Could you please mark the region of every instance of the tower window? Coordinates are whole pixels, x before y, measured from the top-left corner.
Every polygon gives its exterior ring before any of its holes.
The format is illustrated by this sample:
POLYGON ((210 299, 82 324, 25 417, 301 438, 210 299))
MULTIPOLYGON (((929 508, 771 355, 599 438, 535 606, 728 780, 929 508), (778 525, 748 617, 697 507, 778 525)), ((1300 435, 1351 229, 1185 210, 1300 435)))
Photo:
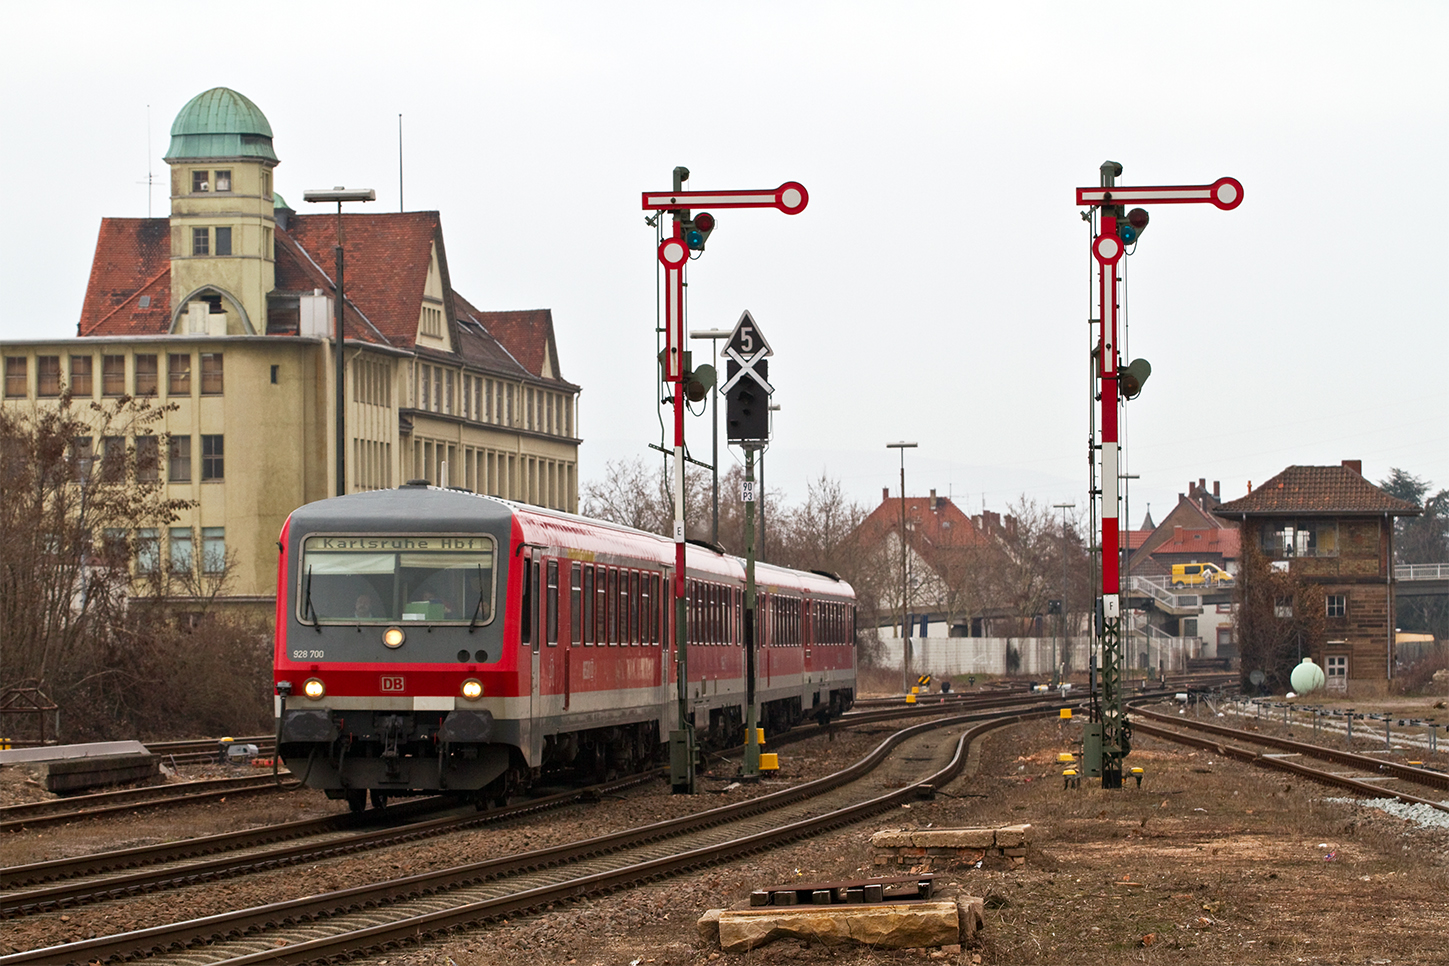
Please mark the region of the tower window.
POLYGON ((261 180, 262 192, 262 197, 268 199, 273 199, 271 172, 263 171, 261 180))
POLYGON ((220 256, 228 256, 232 254, 232 229, 229 227, 219 227, 215 228, 216 242, 214 254, 220 256))
POLYGON ((194 170, 192 173, 192 193, 201 193, 210 191, 209 171, 204 170, 194 170))
POLYGON ((219 170, 214 172, 214 190, 220 192, 230 192, 232 189, 230 170, 219 170))
POLYGON ((193 228, 193 233, 192 255, 206 255, 210 254, 209 234, 210 229, 202 227, 200 228, 193 228))

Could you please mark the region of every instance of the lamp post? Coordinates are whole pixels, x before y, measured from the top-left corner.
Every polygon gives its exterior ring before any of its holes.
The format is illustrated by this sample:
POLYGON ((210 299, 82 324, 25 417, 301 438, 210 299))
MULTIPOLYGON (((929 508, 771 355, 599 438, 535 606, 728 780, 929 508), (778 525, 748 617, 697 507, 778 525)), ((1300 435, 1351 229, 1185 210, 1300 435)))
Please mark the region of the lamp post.
POLYGON ((339 186, 329 190, 312 190, 304 192, 304 201, 323 203, 335 202, 337 206, 337 242, 335 250, 337 296, 334 311, 334 337, 336 358, 335 417, 335 455, 336 495, 341 496, 346 494, 345 378, 344 337, 344 312, 345 298, 344 275, 344 233, 342 215, 342 203, 374 201, 376 196, 374 189, 349 189, 339 186))
MULTIPOLYGON (((1062 518, 1061 553, 1063 565, 1063 581, 1058 624, 1064 652, 1069 647, 1065 632, 1065 618, 1067 614, 1067 601, 1068 571, 1066 555, 1067 533, 1067 518, 1066 511, 1075 507, 1075 503, 1059 503, 1052 506, 1062 510, 1062 518)), ((1054 636, 1053 645, 1053 682, 1054 686, 1060 683, 1059 672, 1060 665, 1056 645, 1056 639, 1054 636)))
POLYGON ((903 690, 909 694, 910 688, 911 653, 908 635, 909 628, 906 535, 906 500, 904 462, 904 449, 917 448, 918 444, 914 442, 899 441, 886 444, 886 449, 894 448, 900 450, 901 519, 900 530, 901 552, 901 572, 902 586, 901 619, 903 654, 903 690))
MULTIPOLYGON (((718 432, 717 414, 719 391, 719 379, 716 377, 712 391, 711 417, 712 431, 712 458, 711 462, 713 475, 712 494, 712 543, 719 545, 718 432)), ((690 339, 706 339, 711 341, 712 349, 712 364, 718 372, 717 350, 718 340, 731 338, 733 330, 713 329, 690 331, 690 339)))

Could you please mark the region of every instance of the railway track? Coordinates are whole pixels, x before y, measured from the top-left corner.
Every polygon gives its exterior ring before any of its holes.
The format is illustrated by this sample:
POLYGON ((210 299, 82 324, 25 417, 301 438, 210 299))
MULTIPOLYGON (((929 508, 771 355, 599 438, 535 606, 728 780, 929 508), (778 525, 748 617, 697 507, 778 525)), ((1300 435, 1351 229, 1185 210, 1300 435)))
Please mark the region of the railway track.
POLYGON ((296 789, 301 785, 284 768, 275 779, 271 772, 234 778, 199 780, 89 794, 46 801, 0 807, 0 834, 114 814, 132 812, 139 808, 188 804, 242 794, 266 793, 296 789))
POLYGON ((563 901, 614 890, 750 854, 846 825, 919 796, 923 786, 937 786, 954 778, 964 766, 969 742, 989 730, 1022 720, 1023 715, 982 713, 939 718, 897 731, 857 764, 827 777, 747 801, 565 845, 151 929, 0 957, 0 966, 102 962, 145 958, 151 963, 185 966, 220 963, 303 963, 356 955, 563 901))
POLYGON ((1449 805, 1393 786, 1409 785, 1416 789, 1449 791, 1449 774, 1424 767, 1285 738, 1248 731, 1154 710, 1135 704, 1131 707, 1133 732, 1211 750, 1220 755, 1267 768, 1290 773, 1328 786, 1339 787, 1370 798, 1392 798, 1407 804, 1422 804, 1449 813, 1449 805), (1306 760, 1324 762, 1328 767, 1309 765, 1306 760))

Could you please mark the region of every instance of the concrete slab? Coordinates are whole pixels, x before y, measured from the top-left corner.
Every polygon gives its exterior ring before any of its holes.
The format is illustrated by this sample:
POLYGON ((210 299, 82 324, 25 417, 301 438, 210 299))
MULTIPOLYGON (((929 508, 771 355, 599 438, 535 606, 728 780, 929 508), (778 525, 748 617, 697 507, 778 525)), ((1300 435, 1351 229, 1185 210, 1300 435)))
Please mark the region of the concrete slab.
POLYGON ((831 945, 857 943, 885 948, 933 947, 961 942, 961 916, 957 901, 824 906, 770 907, 741 910, 712 911, 698 924, 702 935, 709 933, 717 926, 720 945, 725 952, 738 952, 753 949, 779 938, 789 937, 816 941, 831 945))

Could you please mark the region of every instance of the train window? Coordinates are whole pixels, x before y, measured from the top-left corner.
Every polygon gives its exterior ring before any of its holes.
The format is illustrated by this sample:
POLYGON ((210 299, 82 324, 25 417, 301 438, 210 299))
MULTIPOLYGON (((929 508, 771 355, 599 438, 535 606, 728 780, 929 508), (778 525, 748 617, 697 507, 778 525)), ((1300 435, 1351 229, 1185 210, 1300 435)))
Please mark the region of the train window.
POLYGON ((616 599, 617 621, 618 627, 615 642, 624 645, 628 645, 628 616, 629 612, 628 571, 624 570, 619 573, 618 595, 616 599))
POLYGON ((542 596, 540 582, 540 561, 534 560, 531 566, 531 576, 529 601, 526 607, 531 633, 529 639, 533 649, 537 652, 542 633, 542 628, 540 622, 540 613, 542 596))
POLYGON ((618 625, 619 621, 618 590, 618 571, 614 568, 609 568, 608 575, 608 628, 607 632, 609 645, 615 645, 619 643, 618 625))
POLYGON ((496 593, 495 542, 491 536, 440 534, 416 535, 313 535, 306 536, 298 572, 296 611, 299 621, 337 624, 392 623, 406 621, 488 624, 494 618, 496 593))
POLYGON ((546 611, 547 618, 545 642, 549 646, 556 646, 558 638, 558 562, 550 559, 547 563, 547 588, 546 611))
POLYGON ((593 639, 596 644, 602 645, 607 643, 607 614, 608 610, 607 599, 607 568, 597 567, 596 586, 595 628, 593 639))
POLYGON ((581 618, 584 622, 584 632, 580 640, 586 644, 594 644, 594 566, 591 562, 584 570, 584 613, 581 618))
POLYGON ((569 605, 571 634, 570 645, 577 646, 581 641, 581 619, 582 569, 580 563, 572 563, 571 568, 569 605))
POLYGON ((651 594, 651 605, 648 609, 650 616, 650 624, 648 640, 653 645, 658 645, 660 641, 660 630, 662 625, 660 609, 662 605, 662 599, 660 593, 661 583, 659 574, 652 574, 649 583, 651 594))
POLYGON ((532 602, 534 598, 533 587, 529 580, 530 566, 529 558, 525 557, 523 563, 522 583, 523 587, 520 614, 520 641, 522 645, 526 646, 530 643, 532 627, 532 602))
POLYGON ((630 643, 637 646, 640 642, 640 600, 639 573, 631 570, 630 577, 629 611, 630 615, 630 633, 629 637, 630 643))

